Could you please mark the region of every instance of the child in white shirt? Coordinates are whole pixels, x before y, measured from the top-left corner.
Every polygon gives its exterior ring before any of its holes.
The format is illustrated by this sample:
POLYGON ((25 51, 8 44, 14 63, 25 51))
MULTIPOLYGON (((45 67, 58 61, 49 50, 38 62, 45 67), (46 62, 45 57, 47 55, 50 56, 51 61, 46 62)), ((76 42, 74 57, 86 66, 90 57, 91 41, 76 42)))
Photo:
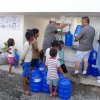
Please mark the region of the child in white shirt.
POLYGON ((23 86, 23 90, 24 94, 29 95, 30 95, 30 93, 27 89, 27 84, 26 86, 27 78, 29 75, 31 70, 31 66, 32 54, 32 47, 31 42, 33 41, 34 37, 33 38, 33 34, 30 30, 30 32, 26 32, 25 36, 27 40, 24 45, 23 53, 22 56, 21 61, 24 63, 22 65, 23 69, 22 76, 23 86))
MULTIPOLYGON (((58 52, 59 42, 57 40, 53 40, 51 43, 51 47, 46 49, 45 55, 46 59, 47 60, 50 56, 50 54, 49 53, 51 48, 55 48, 58 52)), ((59 59, 59 54, 57 53, 56 59, 59 59)))

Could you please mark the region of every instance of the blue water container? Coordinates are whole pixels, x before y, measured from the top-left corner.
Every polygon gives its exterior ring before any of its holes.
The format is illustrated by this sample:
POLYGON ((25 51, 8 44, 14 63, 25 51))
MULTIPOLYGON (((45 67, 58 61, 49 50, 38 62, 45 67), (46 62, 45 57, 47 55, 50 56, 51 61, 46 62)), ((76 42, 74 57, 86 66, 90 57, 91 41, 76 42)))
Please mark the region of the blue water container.
POLYGON ((83 27, 82 25, 77 25, 76 30, 75 28, 74 36, 76 37, 79 32, 80 32, 83 27))
POLYGON ((30 90, 33 92, 37 93, 42 91, 42 76, 39 70, 35 69, 31 72, 30 77, 30 90))
POLYGON ((58 94, 61 100, 66 100, 70 99, 72 90, 71 87, 71 81, 69 79, 65 78, 62 76, 60 76, 60 78, 58 86, 58 94))
POLYGON ((58 75, 60 80, 64 78, 62 74, 59 72, 58 71, 58 75))
POLYGON ((16 59, 13 64, 14 67, 15 65, 15 67, 19 65, 19 59, 20 59, 18 54, 15 52, 15 59, 16 59))
POLYGON ((90 53, 88 63, 89 61, 88 71, 87 69, 87 74, 95 77, 99 76, 99 73, 98 68, 96 64, 97 54, 97 52, 93 49, 90 53))
POLYGON ((19 61, 19 57, 18 53, 15 52, 15 58, 18 62, 19 61))
POLYGON ((89 59, 89 63, 91 64, 95 64, 96 65, 97 53, 94 49, 90 52, 89 59))
POLYGON ((47 83, 47 72, 44 72, 43 76, 43 80, 42 83, 43 81, 42 86, 42 91, 45 93, 50 93, 49 86, 47 83))
POLYGON ((38 68, 42 75, 43 77, 43 75, 46 70, 45 66, 44 66, 43 62, 39 62, 38 64, 38 68))
POLYGON ((65 46, 72 46, 73 42, 73 36, 70 31, 65 35, 65 46))

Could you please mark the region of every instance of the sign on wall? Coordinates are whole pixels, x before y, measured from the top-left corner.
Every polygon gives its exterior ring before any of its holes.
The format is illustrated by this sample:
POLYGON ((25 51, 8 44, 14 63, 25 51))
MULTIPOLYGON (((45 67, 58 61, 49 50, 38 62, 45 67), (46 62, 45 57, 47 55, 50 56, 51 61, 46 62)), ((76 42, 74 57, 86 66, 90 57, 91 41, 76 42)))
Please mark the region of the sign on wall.
POLYGON ((20 21, 21 21, 19 16, 0 16, 0 29, 5 30, 3 29, 12 30, 20 30, 21 25, 20 27, 20 21))

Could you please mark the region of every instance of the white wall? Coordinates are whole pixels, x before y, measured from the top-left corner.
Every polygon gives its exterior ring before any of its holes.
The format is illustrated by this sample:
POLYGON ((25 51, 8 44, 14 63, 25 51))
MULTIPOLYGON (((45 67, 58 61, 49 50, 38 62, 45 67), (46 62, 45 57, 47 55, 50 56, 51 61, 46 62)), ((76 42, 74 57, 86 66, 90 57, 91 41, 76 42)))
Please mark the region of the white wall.
MULTIPOLYGON (((5 43, 9 38, 13 38, 15 41, 15 46, 18 50, 18 53, 21 54, 23 49, 23 34, 24 20, 24 16, 18 16, 20 21, 20 29, 18 30, 7 29, 3 29, 1 30, 0 28, 0 43, 1 49, 4 45, 4 41, 5 43)), ((4 16, 7 17, 9 16, 4 16)))
MULTIPOLYGON (((20 17, 19 15, 20 21, 20 30, 0 30, 0 46, 3 47, 3 43, 9 39, 7 38, 14 38, 15 40, 16 45, 15 46, 18 50, 19 54, 21 54, 23 49, 23 45, 25 41, 25 33, 27 29, 38 28, 40 31, 40 35, 38 39, 39 49, 42 49, 42 45, 44 36, 44 32, 47 24, 48 24, 48 20, 50 19, 49 17, 45 17, 37 16, 38 17, 31 15, 33 16, 29 15, 31 16, 25 15, 26 16, 22 15, 20 17)), ((74 63, 75 65, 74 61, 75 63, 75 55, 76 51, 71 49, 72 48, 69 48, 65 47, 64 50, 64 58, 66 62, 67 65, 70 66, 75 66, 74 63)), ((90 17, 91 24, 90 22, 90 24, 95 28, 96 32, 96 36, 94 44, 94 49, 95 47, 97 51, 97 41, 96 41, 98 37, 98 36, 100 33, 100 25, 99 20, 100 22, 100 17, 90 17)), ((72 26, 71 27, 71 31, 73 35, 77 24, 76 22, 77 18, 82 18, 80 17, 74 17, 70 16, 72 17, 67 17, 66 22, 71 22, 72 26)), ((70 28, 66 27, 67 30, 68 31, 69 29, 70 28)))

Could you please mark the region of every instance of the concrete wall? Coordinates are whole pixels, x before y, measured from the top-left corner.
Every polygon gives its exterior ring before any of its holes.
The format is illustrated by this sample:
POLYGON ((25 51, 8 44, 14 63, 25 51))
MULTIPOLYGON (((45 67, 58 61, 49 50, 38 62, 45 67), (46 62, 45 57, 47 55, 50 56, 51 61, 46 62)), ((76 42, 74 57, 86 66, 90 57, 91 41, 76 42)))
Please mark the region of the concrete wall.
MULTIPOLYGON (((4 42, 6 42, 9 38, 13 38, 15 41, 15 46, 18 50, 18 53, 21 54, 23 49, 23 33, 24 29, 23 31, 24 27, 24 16, 21 15, 21 16, 18 15, 17 17, 19 18, 20 22, 19 21, 20 27, 19 28, 21 29, 16 30, 18 29, 10 29, 4 28, 6 29, 0 29, 0 47, 2 48, 4 46, 4 42)), ((5 17, 13 17, 11 16, 2 16, 5 17)), ((14 16, 15 16, 15 15, 14 14, 14 16)))
MULTIPOLYGON (((27 29, 38 28, 40 31, 40 35, 38 39, 39 49, 42 49, 42 45, 44 36, 44 33, 46 26, 47 25, 50 18, 51 17, 45 17, 30 15, 31 16, 25 15, 26 16, 22 15, 20 17, 19 15, 20 21, 20 30, 10 30, 6 29, 2 30, 0 28, 0 47, 3 47, 3 43, 9 39, 7 38, 14 38, 15 40, 16 45, 15 46, 18 50, 19 54, 21 54, 23 49, 23 45, 25 41, 25 33, 27 29)), ((65 47, 64 50, 64 59, 67 65, 72 67, 73 66, 75 65, 75 55, 76 51, 71 49, 72 48, 69 48, 65 47)), ((95 28, 96 32, 96 36, 94 42, 94 47, 96 51, 98 46, 97 42, 98 36, 100 33, 100 27, 99 20, 100 22, 100 17, 90 17, 91 22, 90 24, 95 28)), ((62 20, 63 18, 66 22, 71 23, 71 27, 70 30, 72 33, 73 35, 75 30, 75 29, 77 25, 77 24, 81 24, 79 23, 77 23, 77 19, 79 19, 82 17, 74 17, 70 16, 72 17, 66 17, 68 18, 64 17, 60 18, 62 20)), ((69 28, 67 27, 63 30, 65 31, 69 31, 69 28)), ((66 35, 63 35, 63 40, 65 36, 66 35)), ((60 17, 56 18, 59 19, 59 18, 60 17)))

